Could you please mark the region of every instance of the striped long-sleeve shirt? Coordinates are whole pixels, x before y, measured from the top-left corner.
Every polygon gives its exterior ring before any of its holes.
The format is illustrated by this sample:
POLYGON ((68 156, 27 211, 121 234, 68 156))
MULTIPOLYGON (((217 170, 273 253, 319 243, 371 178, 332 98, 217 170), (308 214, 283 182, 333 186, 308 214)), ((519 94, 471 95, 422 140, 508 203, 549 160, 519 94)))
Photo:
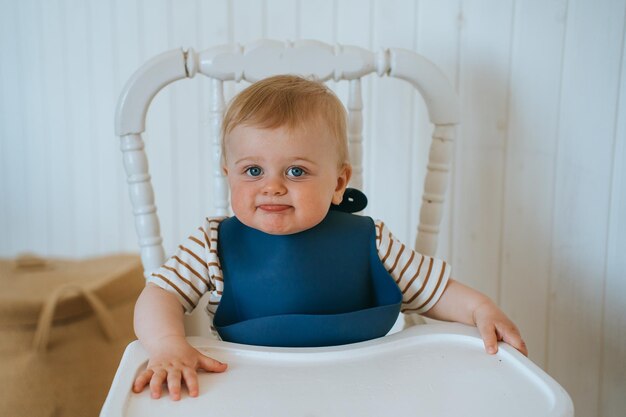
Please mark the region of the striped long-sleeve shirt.
MULTIPOLYGON (((161 267, 149 277, 148 281, 174 294, 188 312, 194 309, 203 295, 210 292, 207 311, 212 318, 220 302, 223 290, 223 276, 217 250, 219 224, 224 218, 220 218, 206 218, 204 224, 200 227, 179 246, 175 254, 161 267)), ((379 257, 387 270, 396 282, 403 295, 402 312, 425 313, 437 302, 444 290, 450 275, 450 268, 444 261, 417 253, 396 239, 382 221, 376 221, 376 244, 379 257)))

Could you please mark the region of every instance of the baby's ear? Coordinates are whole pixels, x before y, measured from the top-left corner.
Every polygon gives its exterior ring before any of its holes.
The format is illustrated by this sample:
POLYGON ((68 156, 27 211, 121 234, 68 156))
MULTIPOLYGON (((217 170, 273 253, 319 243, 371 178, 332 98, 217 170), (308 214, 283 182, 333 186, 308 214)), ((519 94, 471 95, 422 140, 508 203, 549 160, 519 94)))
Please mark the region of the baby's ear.
POLYGON ((350 180, 352 173, 352 166, 348 163, 344 163, 340 170, 334 194, 333 193, 332 203, 337 205, 341 203, 343 199, 344 193, 350 180))

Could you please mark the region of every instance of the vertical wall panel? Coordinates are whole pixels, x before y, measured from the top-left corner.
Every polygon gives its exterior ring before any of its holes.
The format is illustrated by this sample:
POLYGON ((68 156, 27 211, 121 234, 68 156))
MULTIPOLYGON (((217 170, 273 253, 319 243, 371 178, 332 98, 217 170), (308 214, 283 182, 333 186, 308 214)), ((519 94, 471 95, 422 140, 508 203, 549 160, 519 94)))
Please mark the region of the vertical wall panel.
MULTIPOLYGON (((373 17, 368 3, 358 0, 337 1, 336 8, 336 38, 335 42, 342 45, 354 45, 371 50, 371 35, 370 28, 373 17)), ((375 116, 372 111, 372 83, 378 76, 373 74, 361 79, 361 89, 363 104, 363 144, 363 187, 362 191, 366 192, 372 179, 365 160, 367 151, 373 140, 371 129, 371 119, 375 116)), ((349 82, 341 82, 336 84, 335 91, 339 98, 346 104, 349 96, 349 82)), ((374 197, 368 194, 369 199, 374 197)))
POLYGON ((529 347, 531 358, 541 365, 545 364, 545 337, 547 328, 548 286, 550 271, 551 226, 553 205, 554 162, 558 124, 561 65, 566 0, 547 2, 542 1, 518 2, 515 17, 509 100, 509 117, 504 204, 503 239, 502 246, 501 303, 503 308, 518 325, 529 347))
POLYGON ((458 186, 454 209, 455 240, 459 242, 459 250, 455 251, 453 262, 460 280, 480 290, 497 301, 499 282, 499 257, 501 228, 503 180, 507 125, 507 100, 509 76, 511 26, 513 11, 511 1, 465 2, 463 8, 463 18, 460 85, 461 100, 464 111, 457 152, 458 186))
MULTIPOLYGON (((176 82, 170 86, 172 92, 171 99, 171 127, 170 137, 165 139, 172 142, 172 147, 177 149, 172 154, 175 172, 175 189, 176 206, 174 221, 176 226, 175 240, 175 246, 200 225, 203 218, 199 198, 188 198, 202 192, 199 179, 202 174, 199 155, 200 144, 199 125, 200 115, 198 106, 200 89, 198 79, 184 79, 176 82)), ((198 31, 196 15, 195 0, 173 1, 170 16, 172 22, 171 47, 181 46, 186 49, 197 44, 198 31)))
MULTIPOLYGON (((410 158, 408 162, 409 182, 407 189, 407 211, 405 224, 408 234, 406 240, 407 244, 413 245, 416 241, 424 183, 433 127, 430 123, 425 102, 417 91, 413 91, 411 99, 411 127, 408 139, 410 143, 410 158)), ((418 45, 421 39, 421 27, 424 4, 417 2, 414 11, 414 19, 411 50, 418 51, 418 45)), ((411 87, 407 83, 406 88, 411 87)))
MULTIPOLYGON (((83 138, 89 141, 96 154, 94 187, 97 191, 97 206, 91 220, 98 226, 98 236, 97 249, 99 253, 119 252, 119 227, 120 215, 127 217, 133 216, 131 212, 121 213, 117 208, 121 206, 121 198, 128 199, 123 180, 119 142, 114 133, 114 118, 115 104, 119 93, 116 89, 114 73, 111 69, 115 53, 114 47, 112 3, 90 0, 88 8, 90 12, 91 50, 87 55, 90 62, 91 76, 89 87, 92 91, 90 95, 90 102, 93 107, 92 115, 93 119, 92 131, 83 138)), ((136 245, 136 238, 131 242, 136 245)))
POLYGON ((333 30, 336 34, 336 41, 341 44, 354 45, 369 49, 371 48, 370 43, 371 40, 370 31, 372 20, 371 10, 365 2, 358 0, 346 0, 337 2, 335 11, 336 13, 336 28, 333 30))
POLYGON ((551 299, 549 326, 548 369, 565 387, 573 397, 578 416, 588 416, 597 414, 599 394, 602 310, 610 187, 610 162, 612 158, 621 48, 624 20, 624 2, 601 2, 587 8, 585 1, 573 1, 569 3, 562 81, 561 111, 559 121, 559 150, 557 158, 553 233, 551 299))
MULTIPOLYGON (((155 195, 155 199, 166 255, 172 253, 172 248, 178 244, 178 226, 179 222, 176 209, 178 205, 177 190, 175 179, 173 155, 176 155, 176 140, 172 135, 173 129, 172 94, 172 85, 162 90, 155 96, 146 117, 146 131, 144 135, 145 149, 149 159, 149 168, 155 195)), ((172 40, 172 23, 170 19, 172 9, 170 0, 152 0, 142 4, 141 13, 143 18, 142 25, 143 30, 141 54, 139 58, 140 65, 157 55, 167 51, 189 45, 176 45, 172 40)), ((120 159, 119 144, 116 142, 116 150, 120 159)), ((132 212, 127 212, 125 216, 132 216, 132 212)), ((128 188, 124 181, 123 187, 128 188)))
POLYGON ((263 37, 265 28, 264 19, 264 2, 253 0, 233 0, 233 32, 235 41, 242 44, 248 43, 263 37))
POLYGON ((302 39, 315 39, 329 43, 333 43, 335 38, 334 9, 335 4, 334 0, 320 0, 315 2, 304 0, 298 0, 300 13, 298 20, 300 27, 299 37, 302 39))
MULTIPOLYGON (((322 0, 315 2, 300 0, 298 10, 299 13, 298 20, 300 26, 299 31, 299 35, 300 39, 312 39, 332 44, 336 44, 336 1, 332 0, 322 0)), ((345 100, 346 94, 342 95, 337 89, 336 83, 331 80, 326 83, 346 104, 345 100)))
MULTIPOLYGON (((397 238, 405 242, 409 242, 410 231, 406 225, 409 214, 409 199, 406 191, 411 184, 409 164, 413 145, 411 131, 414 114, 414 96, 403 80, 393 79, 388 76, 375 80, 373 91, 374 98, 373 115, 375 122, 372 133, 373 141, 366 150, 372 153, 369 157, 371 185, 368 190, 372 197, 368 213, 375 218, 383 219, 397 238)), ((415 22, 415 3, 407 4, 401 1, 389 2, 375 2, 373 25, 373 47, 375 51, 387 47, 412 48, 415 22)))
POLYGON ((94 138, 87 133, 93 131, 93 110, 90 96, 94 91, 90 88, 91 66, 88 57, 92 46, 91 37, 90 13, 87 2, 80 0, 65 0, 64 5, 64 27, 67 51, 66 64, 67 90, 65 90, 68 122, 68 140, 71 144, 70 148, 66 149, 67 155, 71 160, 71 183, 66 185, 73 191, 72 198, 67 201, 73 212, 71 230, 77 255, 84 256, 96 253, 95 248, 99 239, 97 225, 92 219, 99 202, 95 171, 94 138))
POLYGON ((20 50, 18 66, 21 80, 18 84, 22 86, 19 100, 21 117, 17 120, 22 126, 22 139, 14 137, 14 142, 23 142, 24 150, 22 171, 24 185, 29 191, 26 197, 25 205, 20 209, 24 214, 26 222, 20 232, 25 238, 20 240, 21 250, 45 255, 47 251, 46 242, 46 195, 45 172, 48 142, 40 140, 48 134, 41 123, 32 123, 33 120, 39 120, 43 119, 42 80, 41 41, 39 5, 33 0, 16 3, 18 11, 16 37, 13 41, 20 50), (39 24, 29 25, 30 20, 36 20, 39 24), (40 239, 32 241, 34 235, 38 235, 40 239))
POLYGON ((72 255, 77 253, 72 229, 74 212, 72 185, 72 170, 73 162, 69 157, 73 151, 69 137, 69 127, 70 123, 67 105, 68 78, 67 73, 67 43, 65 37, 65 17, 64 3, 59 1, 41 2, 43 21, 43 65, 45 69, 47 80, 44 86, 44 97, 46 97, 46 112, 44 118, 44 125, 48 128, 49 132, 46 139, 50 142, 48 158, 49 170, 46 174, 49 182, 49 202, 46 217, 48 228, 48 255, 72 255))
MULTIPOLYGON (((234 42, 244 45, 263 37, 265 28, 265 3, 253 0, 233 0, 232 6, 233 22, 232 30, 234 42)), ((228 102, 236 93, 240 91, 249 84, 245 82, 241 82, 236 84, 229 82, 226 89, 225 97, 228 102)))
POLYGON ((26 185, 26 164, 27 148, 24 139, 24 126, 26 114, 24 107, 24 96, 20 88, 23 78, 21 71, 21 65, 6 65, 22 61, 22 53, 18 43, 13 41, 15 35, 18 31, 18 24, 19 8, 15 5, 3 11, 2 25, 0 29, 1 43, 3 49, 1 91, 0 97, 3 122, 0 128, 3 136, 2 179, 4 183, 2 196, 7 231, 0 239, 6 242, 11 254, 25 250, 28 242, 26 210, 27 197, 22 191, 26 185))
MULTIPOLYGON (((458 88, 456 82, 458 75, 459 33, 460 29, 459 20, 461 6, 459 1, 434 2, 426 1, 419 1, 416 42, 416 51, 430 60, 442 70, 452 85, 458 88)), ((433 130, 433 125, 429 122, 425 104, 421 98, 417 98, 415 102, 416 106, 416 114, 413 138, 418 144, 414 149, 412 168, 413 172, 412 195, 410 223, 410 228, 412 233, 411 240, 415 237, 419 218, 416 214, 420 207, 423 188, 424 170, 424 163, 428 156, 428 148, 433 130)), ((452 247, 453 243, 451 225, 452 208, 455 202, 454 197, 455 161, 453 158, 450 175, 437 251, 437 256, 450 260, 452 259, 452 247)), ((455 144, 455 150, 459 147, 458 139, 455 144)))
MULTIPOLYGON (((212 126, 209 117, 209 99, 211 95, 210 80, 202 76, 196 76, 202 80, 196 80, 202 92, 199 105, 200 113, 200 152, 202 160, 201 167, 201 179, 200 184, 203 216, 214 215, 214 204, 211 198, 214 184, 213 177, 214 170, 219 168, 214 166, 213 161, 215 151, 211 134, 212 126)), ((201 2, 201 12, 199 33, 201 39, 199 43, 200 51, 213 46, 233 42, 229 37, 230 30, 228 0, 224 0, 217 2, 201 2)))
MULTIPOLYGON (((113 58, 114 64, 114 91, 119 93, 129 78, 142 63, 141 40, 146 36, 142 31, 143 18, 141 18, 141 10, 139 2, 116 0, 114 4, 114 25, 113 29, 114 49, 115 54, 113 58)), ((117 160, 118 169, 117 190, 119 204, 117 208, 119 212, 118 233, 119 238, 118 249, 131 251, 137 249, 137 242, 134 225, 134 217, 127 215, 132 212, 121 155, 117 160)))
POLYGON ((616 119, 616 129, 614 139, 612 171, 612 180, 607 259, 607 271, 604 295, 602 354, 599 417, 622 417, 626 408, 626 330, 626 304, 623 299, 626 294, 626 227, 626 37, 622 37, 622 55, 618 106, 614 114, 616 119))
MULTIPOLYGON (((299 11, 298 21, 300 25, 299 35, 301 39, 312 39, 328 43, 332 45, 337 44, 337 29, 338 25, 337 14, 337 8, 338 4, 336 0, 324 0, 313 2, 304 0, 299 2, 298 13, 299 11)), ((347 91, 346 86, 331 80, 325 84, 335 92, 345 105, 347 104, 347 91)))
POLYGON ((217 0, 210 3, 199 1, 200 25, 200 41, 197 50, 202 50, 216 45, 225 44, 233 41, 231 38, 231 33, 232 27, 229 14, 231 1, 227 0, 217 0))
MULTIPOLYGON (((7 160, 10 152, 8 137, 8 109, 9 101, 13 98, 9 94, 6 86, 9 81, 9 71, 7 58, 0 60, 0 196, 7 196, 12 195, 9 180, 9 172, 7 160)), ((13 246, 9 236, 13 232, 10 227, 11 223, 9 220, 9 198, 0 198, 0 256, 7 256, 11 253, 13 246)), ((7 20, 12 14, 8 6, 3 8, 4 13, 0 14, 0 50, 5 54, 8 50, 8 44, 10 37, 8 36, 9 26, 7 20)))
POLYGON ((267 0, 265 10, 265 27, 264 36, 271 39, 288 40, 295 40, 298 36, 297 24, 298 18, 298 5, 296 1, 290 0, 267 0))

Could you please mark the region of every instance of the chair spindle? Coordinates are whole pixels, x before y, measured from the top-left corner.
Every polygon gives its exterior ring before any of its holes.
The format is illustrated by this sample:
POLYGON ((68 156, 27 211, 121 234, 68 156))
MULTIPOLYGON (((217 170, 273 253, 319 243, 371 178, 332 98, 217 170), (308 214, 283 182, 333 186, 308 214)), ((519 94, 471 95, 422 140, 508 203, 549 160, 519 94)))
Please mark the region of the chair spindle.
POLYGON ((141 249, 141 255, 145 276, 149 276, 151 272, 161 266, 166 260, 163 248, 158 217, 147 159, 144 147, 144 142, 140 134, 130 134, 121 137, 121 149, 123 153, 123 161, 127 176, 127 182, 129 186, 129 191, 135 222, 135 226, 138 237, 138 242, 141 249))
POLYGON ((214 215, 219 216, 227 216, 229 212, 229 200, 228 189, 222 167, 221 129, 222 119, 225 107, 225 103, 223 87, 223 81, 211 77, 210 117, 211 131, 213 150, 213 157, 214 166, 213 171, 214 193, 214 201, 213 203, 214 215))

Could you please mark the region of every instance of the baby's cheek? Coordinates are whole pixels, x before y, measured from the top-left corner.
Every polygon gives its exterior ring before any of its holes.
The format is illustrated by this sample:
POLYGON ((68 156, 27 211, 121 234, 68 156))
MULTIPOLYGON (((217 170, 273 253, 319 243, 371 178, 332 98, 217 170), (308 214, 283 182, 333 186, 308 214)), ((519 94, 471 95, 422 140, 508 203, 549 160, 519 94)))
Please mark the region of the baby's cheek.
POLYGON ((317 199, 308 203, 307 209, 303 211, 302 221, 307 224, 306 225, 305 229, 313 227, 321 222, 325 218, 328 213, 330 206, 331 202, 330 200, 326 201, 325 199, 317 199))
POLYGON ((234 215, 241 220, 246 219, 250 214, 249 204, 247 202, 240 194, 235 193, 231 193, 231 205, 234 215))

